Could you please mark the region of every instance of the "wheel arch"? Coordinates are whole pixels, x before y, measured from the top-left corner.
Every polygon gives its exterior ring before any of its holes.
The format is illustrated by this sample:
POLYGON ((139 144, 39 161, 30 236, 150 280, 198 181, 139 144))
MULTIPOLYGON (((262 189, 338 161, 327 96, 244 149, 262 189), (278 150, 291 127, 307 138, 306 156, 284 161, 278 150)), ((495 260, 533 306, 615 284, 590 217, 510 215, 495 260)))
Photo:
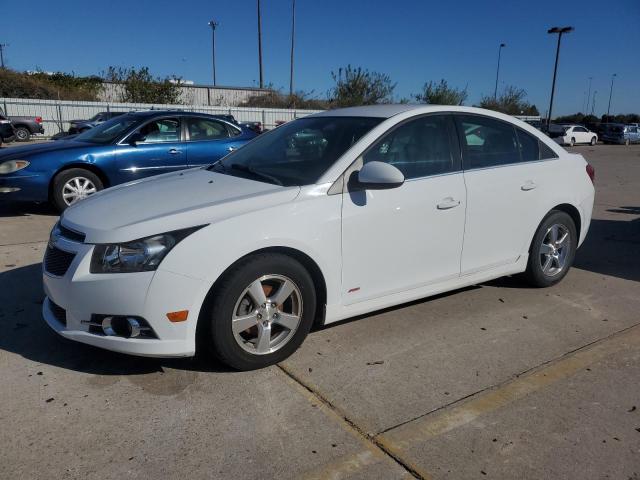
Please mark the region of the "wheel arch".
MULTIPOLYGON (((576 229, 577 234, 577 238, 580 239, 582 223, 581 216, 579 210, 575 206, 568 203, 565 203, 554 206, 550 211, 556 210, 561 211, 567 213, 571 217, 574 222, 576 229)), ((549 212, 548 211, 547 216, 549 212)))
POLYGON ((98 176, 103 184, 104 188, 107 188, 111 186, 111 184, 106 173, 102 169, 97 166, 93 164, 86 163, 80 162, 74 162, 72 163, 66 164, 61 167, 57 170, 54 173, 51 177, 48 187, 48 194, 49 198, 52 198, 54 180, 59 174, 63 172, 71 169, 78 168, 86 170, 91 172, 98 176))
MULTIPOLYGON (((225 269, 217 278, 209 290, 203 303, 205 305, 210 302, 216 290, 219 283, 231 269, 232 269, 240 262, 253 255, 269 253, 276 253, 288 256, 299 262, 310 274, 316 288, 316 310, 314 316, 314 325, 320 326, 324 324, 325 314, 325 310, 327 299, 327 289, 325 277, 317 262, 310 257, 309 255, 298 249, 284 246, 269 246, 252 251, 239 258, 225 269)), ((201 308, 200 314, 207 309, 201 308)))

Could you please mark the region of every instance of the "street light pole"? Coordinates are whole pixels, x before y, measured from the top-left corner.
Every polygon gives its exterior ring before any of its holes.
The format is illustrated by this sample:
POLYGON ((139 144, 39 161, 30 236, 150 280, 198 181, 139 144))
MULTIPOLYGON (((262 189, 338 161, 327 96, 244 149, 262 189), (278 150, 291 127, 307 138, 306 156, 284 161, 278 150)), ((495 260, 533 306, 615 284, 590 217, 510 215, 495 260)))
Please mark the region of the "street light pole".
POLYGON ((5 68, 4 57, 4 49, 10 45, 8 44, 0 44, 0 68, 4 69, 5 68))
POLYGON ((496 75, 496 79, 494 93, 494 101, 496 100, 497 96, 498 80, 499 76, 499 72, 501 55, 501 51, 503 47, 507 47, 505 43, 501 43, 499 47, 498 58, 496 75))
POLYGON ((262 45, 261 22, 261 4, 260 0, 257 0, 257 8, 258 30, 258 45, 259 67, 259 86, 261 89, 264 88, 263 75, 262 50, 262 45))
POLYGON ((591 98, 591 91, 592 81, 593 77, 588 77, 589 82, 587 99, 585 107, 585 113, 588 111, 591 98))
POLYGON ((295 0, 292 0, 292 17, 291 40, 290 65, 290 82, 289 95, 291 99, 293 96, 293 86, 294 64, 294 51, 295 29, 295 0))
MULTIPOLYGON (((612 76, 611 83, 610 93, 607 112, 607 117, 611 116, 610 115, 610 111, 612 95, 612 92, 614 80, 617 75, 615 72, 612 76)), ((607 120, 610 121, 610 119, 607 120)))
POLYGON ((213 78, 213 86, 216 86, 216 73, 215 52, 215 32, 216 28, 219 24, 219 23, 213 20, 212 20, 208 22, 208 24, 212 30, 212 56, 213 78))
POLYGON ((556 54, 551 93, 550 103, 547 120, 547 129, 549 129, 552 112, 555 89, 555 87, 560 47, 562 35, 565 33, 569 33, 575 29, 572 27, 569 26, 565 27, 554 27, 549 29, 547 33, 552 34, 558 34, 556 54))
POLYGON ((596 99, 597 90, 594 90, 592 104, 591 113, 592 117, 594 115, 596 99))

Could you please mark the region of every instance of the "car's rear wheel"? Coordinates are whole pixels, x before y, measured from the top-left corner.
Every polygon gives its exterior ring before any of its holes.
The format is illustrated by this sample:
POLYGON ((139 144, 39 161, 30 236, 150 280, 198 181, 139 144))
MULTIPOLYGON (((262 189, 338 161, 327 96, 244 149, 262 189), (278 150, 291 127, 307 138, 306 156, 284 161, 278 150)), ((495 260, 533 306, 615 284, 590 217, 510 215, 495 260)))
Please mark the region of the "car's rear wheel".
POLYGON ((316 294, 312 278, 303 266, 291 257, 276 253, 264 253, 250 256, 241 261, 222 277, 211 294, 203 309, 198 327, 198 350, 206 349, 226 364, 237 370, 253 370, 277 363, 288 357, 301 345, 309 331, 315 315, 316 294))
POLYGON ((15 129, 15 134, 17 141, 21 142, 25 142, 31 139, 31 132, 25 127, 18 127, 16 128, 15 129))
POLYGON ((596 137, 592 137, 590 144, 593 146, 595 146, 597 142, 597 141, 596 137))
POLYGON ((95 173, 81 168, 74 168, 60 172, 53 180, 52 193, 52 201, 57 209, 61 212, 71 205, 103 189, 104 186, 101 180, 95 173))
POLYGON ((538 287, 546 287, 554 285, 564 278, 573 262, 578 240, 576 226, 571 216, 562 211, 552 210, 541 223, 533 239, 530 249, 528 264, 525 276, 532 285, 538 287))
POLYGON ((631 145, 630 144, 630 139, 625 139, 624 144, 627 146, 631 145))

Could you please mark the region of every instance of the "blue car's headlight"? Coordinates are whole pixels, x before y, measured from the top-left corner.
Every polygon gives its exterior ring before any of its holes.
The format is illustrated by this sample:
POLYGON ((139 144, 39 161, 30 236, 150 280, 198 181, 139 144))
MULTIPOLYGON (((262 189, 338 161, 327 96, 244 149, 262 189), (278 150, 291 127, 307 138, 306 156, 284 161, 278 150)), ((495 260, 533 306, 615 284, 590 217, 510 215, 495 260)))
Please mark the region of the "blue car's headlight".
POLYGON ((163 259, 171 250, 174 246, 186 237, 203 227, 199 226, 186 229, 159 234, 125 243, 96 245, 93 252, 90 268, 90 273, 122 273, 151 271, 156 270, 163 259))
POLYGON ((0 174, 6 174, 15 172, 24 169, 31 163, 25 160, 11 160, 0 163, 0 174))

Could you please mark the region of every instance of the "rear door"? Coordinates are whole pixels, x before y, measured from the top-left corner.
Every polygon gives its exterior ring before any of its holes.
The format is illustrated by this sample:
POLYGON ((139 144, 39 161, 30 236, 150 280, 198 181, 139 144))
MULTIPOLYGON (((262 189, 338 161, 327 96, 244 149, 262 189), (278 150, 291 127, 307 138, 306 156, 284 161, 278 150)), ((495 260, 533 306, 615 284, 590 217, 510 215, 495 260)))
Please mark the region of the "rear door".
POLYGON ((156 118, 145 123, 117 145, 116 156, 120 179, 119 183, 138 179, 153 175, 161 174, 186 168, 186 152, 181 130, 181 118, 177 116, 167 116, 169 117, 156 118), (134 144, 127 143, 134 135, 138 135, 139 141, 134 144))
POLYGON ((240 129, 225 122, 204 117, 187 117, 185 120, 185 131, 187 143, 187 162, 189 166, 209 165, 215 162, 246 142, 240 129))
POLYGON ((493 268, 515 262, 522 254, 527 252, 531 234, 541 216, 539 202, 548 187, 544 179, 549 174, 548 165, 540 160, 544 156, 551 157, 556 156, 550 149, 539 142, 537 138, 509 123, 493 118, 480 115, 455 114, 463 157, 464 176, 467 192, 467 203, 464 241, 461 263, 462 275, 493 268))

